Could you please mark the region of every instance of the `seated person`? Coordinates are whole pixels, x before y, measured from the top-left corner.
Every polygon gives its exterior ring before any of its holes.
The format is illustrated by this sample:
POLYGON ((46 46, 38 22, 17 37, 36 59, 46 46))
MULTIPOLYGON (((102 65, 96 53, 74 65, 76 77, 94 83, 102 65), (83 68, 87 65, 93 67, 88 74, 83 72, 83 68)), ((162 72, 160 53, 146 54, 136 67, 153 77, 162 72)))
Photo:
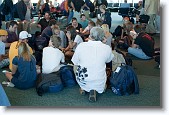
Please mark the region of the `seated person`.
POLYGON ((85 41, 88 41, 88 37, 90 33, 90 31, 94 26, 95 28, 95 23, 92 21, 91 20, 88 24, 88 25, 82 32, 83 37, 84 36, 85 41))
POLYGON ((79 23, 78 23, 76 18, 74 16, 72 19, 72 23, 68 24, 71 25, 75 28, 77 32, 82 32, 82 25, 79 23))
POLYGON ((38 27, 41 28, 41 32, 49 25, 50 17, 50 12, 46 12, 44 15, 44 18, 40 19, 40 21, 38 23, 38 27))
POLYGON ((9 48, 11 43, 17 41, 18 41, 18 37, 16 33, 16 31, 18 27, 18 23, 15 21, 11 21, 9 24, 9 28, 7 29, 8 35, 8 39, 7 37, 5 44, 6 42, 6 48, 9 48))
POLYGON ((10 63, 9 68, 12 72, 12 61, 15 56, 18 56, 18 47, 20 43, 24 42, 28 45, 29 49, 31 54, 33 54, 33 51, 31 47, 30 48, 28 44, 27 44, 29 36, 30 38, 31 36, 31 34, 27 34, 29 33, 25 31, 21 31, 19 34, 19 40, 12 43, 11 44, 9 50, 9 59, 10 63))
POLYGON ((37 78, 36 75, 37 77, 36 68, 36 61, 35 57, 31 54, 30 53, 29 48, 27 44, 28 43, 22 42, 18 45, 18 56, 16 56, 13 58, 12 65, 13 63, 12 69, 12 73, 10 72, 6 72, 5 74, 9 81, 13 83, 16 88, 21 89, 27 89, 35 86, 36 78, 37 78))
POLYGON ((154 39, 149 35, 143 32, 140 32, 137 36, 137 34, 134 33, 136 32, 131 31, 130 34, 133 39, 132 44, 132 46, 128 48, 128 53, 133 55, 137 57, 137 58, 144 59, 151 59, 154 55, 154 39))
POLYGON ((79 23, 83 26, 82 27, 83 31, 88 25, 88 21, 89 22, 86 18, 87 17, 83 14, 82 13, 80 17, 81 19, 79 23))
POLYGON ((42 73, 48 74, 53 72, 57 72, 60 68, 61 67, 61 63, 64 63, 65 62, 65 58, 64 55, 60 49, 58 49, 61 44, 61 38, 56 35, 54 35, 50 37, 50 39, 48 47, 46 47, 43 49, 42 64, 42 73))
POLYGON ((73 26, 71 26, 71 25, 67 27, 67 30, 66 35, 68 39, 68 46, 64 49, 63 50, 64 54, 65 52, 65 57, 71 58, 73 55, 76 48, 79 44, 83 42, 83 40, 81 36, 79 35, 78 34, 76 30, 73 26))
POLYGON ((100 5, 99 10, 100 8, 101 14, 100 20, 102 21, 102 24, 107 24, 109 26, 109 30, 111 27, 111 19, 112 21, 111 17, 111 13, 107 11, 106 10, 106 6, 104 5, 100 5))
POLYGON ((57 25, 57 23, 55 19, 51 19, 49 22, 49 25, 42 31, 41 36, 46 38, 47 42, 46 40, 46 44, 49 44, 50 37, 53 35, 53 31, 52 30, 55 25, 57 25))
POLYGON ((104 31, 106 39, 106 44, 110 46, 111 48, 112 39, 112 35, 109 30, 109 26, 107 24, 103 24, 101 27, 104 31))
POLYGON ((56 35, 61 38, 61 44, 60 48, 66 48, 68 43, 67 44, 67 39, 65 33, 61 30, 60 30, 59 26, 55 25, 53 28, 53 35, 56 35))
POLYGON ((4 30, 0 29, 0 69, 4 67, 9 65, 9 60, 7 55, 9 55, 5 53, 5 45, 4 41, 6 41, 8 34, 6 30, 4 30))
POLYGON ((111 48, 103 43, 101 42, 105 39, 104 35, 105 36, 103 29, 99 27, 93 27, 90 32, 89 39, 91 39, 87 42, 82 43, 78 45, 73 56, 71 60, 76 68, 75 73, 77 82, 79 85, 81 89, 80 90, 80 94, 85 94, 85 92, 89 92, 89 101, 94 102, 96 101, 96 96, 97 98, 96 92, 100 93, 100 94, 104 92, 106 85, 107 76, 106 73, 106 63, 108 63, 112 60, 114 56, 113 56, 111 48))

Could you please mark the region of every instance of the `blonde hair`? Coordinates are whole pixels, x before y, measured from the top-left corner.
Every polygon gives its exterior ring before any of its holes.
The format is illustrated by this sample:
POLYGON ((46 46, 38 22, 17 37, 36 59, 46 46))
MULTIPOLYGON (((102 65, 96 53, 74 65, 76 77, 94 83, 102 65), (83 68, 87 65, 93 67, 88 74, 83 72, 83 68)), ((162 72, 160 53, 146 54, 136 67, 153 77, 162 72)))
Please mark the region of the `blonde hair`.
POLYGON ((53 34, 55 34, 56 29, 57 30, 61 30, 60 29, 58 25, 54 25, 52 29, 53 34))
POLYGON ((101 27, 105 32, 109 32, 109 26, 107 24, 103 24, 101 27))
POLYGON ((22 57, 24 57, 22 58, 26 61, 31 61, 31 56, 32 56, 28 47, 27 43, 23 42, 21 42, 18 47, 18 54, 19 58, 22 57))

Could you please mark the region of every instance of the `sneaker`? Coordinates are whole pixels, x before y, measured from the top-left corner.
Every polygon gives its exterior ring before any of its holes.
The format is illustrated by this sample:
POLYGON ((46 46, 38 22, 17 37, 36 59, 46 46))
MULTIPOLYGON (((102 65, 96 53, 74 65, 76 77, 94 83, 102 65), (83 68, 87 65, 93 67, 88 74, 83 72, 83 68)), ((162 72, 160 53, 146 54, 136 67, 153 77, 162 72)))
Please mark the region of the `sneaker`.
POLYGON ((15 85, 13 83, 9 82, 7 86, 8 87, 14 87, 15 85))
POLYGON ((85 91, 80 88, 79 91, 81 95, 85 95, 87 93, 85 91))
POLYGON ((96 102, 96 91, 94 90, 90 90, 89 97, 89 101, 92 102, 96 102))

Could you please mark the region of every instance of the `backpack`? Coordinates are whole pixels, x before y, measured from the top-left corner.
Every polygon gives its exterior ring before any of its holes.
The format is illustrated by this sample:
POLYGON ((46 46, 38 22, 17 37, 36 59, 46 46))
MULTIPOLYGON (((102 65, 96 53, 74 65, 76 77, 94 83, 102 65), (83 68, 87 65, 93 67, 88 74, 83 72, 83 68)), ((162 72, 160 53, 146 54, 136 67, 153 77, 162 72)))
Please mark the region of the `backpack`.
POLYGON ((134 71, 132 67, 124 64, 120 66, 116 68, 117 69, 113 72, 112 73, 110 78, 110 82, 111 88, 114 94, 115 92, 115 94, 120 96, 125 95, 129 95, 133 93, 135 94, 139 94, 139 85, 138 81, 137 76, 134 71))
POLYGON ((113 33, 112 32, 113 37, 121 36, 122 32, 122 27, 120 25, 116 27, 113 33))
POLYGON ((36 37, 35 40, 35 50, 40 51, 42 51, 44 47, 48 46, 47 45, 47 41, 46 38, 41 36, 42 35, 40 35, 36 37))
POLYGON ((139 16, 139 22, 142 23, 148 23, 148 22, 150 18, 150 16, 148 15, 143 14, 139 16))
POLYGON ((67 87, 71 87, 77 84, 75 77, 74 71, 73 70, 73 66, 65 65, 67 66, 64 66, 60 68, 60 71, 61 75, 60 73, 61 80, 64 86, 67 87))
POLYGON ((38 76, 36 84, 36 91, 39 96, 41 96, 45 93, 47 92, 51 93, 55 93, 61 91, 63 89, 63 85, 60 78, 60 71, 56 72, 48 74, 38 74, 38 76))

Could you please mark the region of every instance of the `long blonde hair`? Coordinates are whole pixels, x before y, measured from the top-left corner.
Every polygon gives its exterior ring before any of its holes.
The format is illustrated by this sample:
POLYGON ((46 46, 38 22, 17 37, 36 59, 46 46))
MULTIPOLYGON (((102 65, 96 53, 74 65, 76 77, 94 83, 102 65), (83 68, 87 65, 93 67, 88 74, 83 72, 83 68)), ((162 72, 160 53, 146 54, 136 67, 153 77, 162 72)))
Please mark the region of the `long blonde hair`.
POLYGON ((26 61, 31 61, 31 56, 32 56, 28 47, 27 43, 23 42, 21 42, 18 47, 18 54, 19 58, 22 57, 24 57, 22 58, 26 61))

